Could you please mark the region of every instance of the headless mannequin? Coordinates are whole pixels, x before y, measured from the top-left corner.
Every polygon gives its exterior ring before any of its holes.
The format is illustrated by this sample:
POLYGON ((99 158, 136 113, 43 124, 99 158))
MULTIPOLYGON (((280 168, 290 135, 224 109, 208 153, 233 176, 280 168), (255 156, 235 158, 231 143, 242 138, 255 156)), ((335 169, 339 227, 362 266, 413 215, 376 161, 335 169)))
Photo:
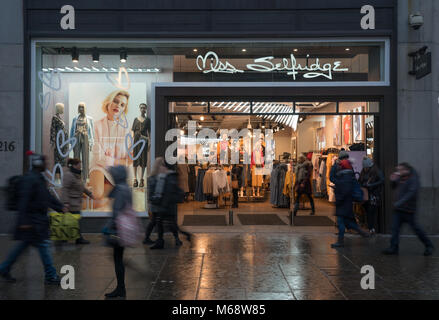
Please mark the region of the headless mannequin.
POLYGON ((74 132, 74 135, 77 140, 76 144, 73 150, 74 152, 74 158, 81 159, 82 165, 82 178, 85 183, 88 177, 89 163, 89 153, 92 147, 89 142, 88 131, 88 123, 86 113, 86 107, 84 103, 80 103, 78 106, 78 118, 76 124, 76 128, 73 128, 74 132))
MULTIPOLYGON (((55 111, 56 113, 54 117, 53 115, 50 133, 50 141, 53 149, 54 155, 54 164, 60 163, 62 167, 66 164, 66 160, 58 151, 56 139, 58 132, 62 130, 64 133, 66 139, 68 138, 68 134, 66 130, 64 121, 62 120, 62 116, 64 113, 64 103, 57 103, 55 106, 55 111)), ((60 173, 56 172, 56 180, 60 180, 60 173)), ((69 146, 64 146, 61 151, 63 152, 67 152, 67 147, 69 146)))
MULTIPOLYGON (((147 110, 146 104, 140 104, 139 108, 140 110, 140 115, 134 121, 132 128, 134 139, 134 144, 141 139, 145 139, 146 143, 145 147, 142 152, 142 155, 135 161, 133 161, 134 180, 133 187, 138 187, 142 188, 145 186, 144 181, 144 177, 146 169, 147 163, 147 154, 149 146, 149 126, 150 128, 149 120, 146 116, 147 110), (141 167, 140 186, 138 183, 138 169, 139 165, 141 167)), ((135 148, 134 153, 141 151, 135 148)))

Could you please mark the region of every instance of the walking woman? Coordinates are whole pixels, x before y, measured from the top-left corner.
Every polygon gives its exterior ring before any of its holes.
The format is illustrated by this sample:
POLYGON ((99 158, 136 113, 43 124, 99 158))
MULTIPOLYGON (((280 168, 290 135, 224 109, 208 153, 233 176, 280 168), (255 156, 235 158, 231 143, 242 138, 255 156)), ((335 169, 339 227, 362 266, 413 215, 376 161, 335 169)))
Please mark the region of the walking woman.
MULTIPOLYGON (((62 201, 69 212, 73 214, 81 214, 82 202, 82 197, 84 193, 91 198, 94 199, 91 191, 90 191, 85 187, 81 177, 82 170, 81 169, 81 161, 76 158, 70 158, 67 162, 67 170, 64 170, 63 184, 62 191, 62 201)), ((89 244, 90 242, 84 239, 81 232, 81 218, 80 221, 80 238, 76 240, 76 244, 89 244)))
POLYGON ((166 165, 164 158, 160 157, 155 160, 155 162, 150 176, 148 179, 148 193, 149 207, 153 217, 152 221, 147 228, 146 239, 149 239, 149 235, 155 225, 157 227, 158 239, 150 249, 164 249, 164 241, 163 237, 164 231, 164 224, 168 225, 175 238, 175 244, 178 246, 183 245, 177 233, 181 232, 186 235, 187 239, 190 241, 191 236, 189 233, 179 230, 177 223, 177 203, 183 201, 184 197, 184 193, 178 186, 178 179, 176 171, 170 169, 170 167, 166 165))
MULTIPOLYGON (((117 232, 116 221, 117 216, 128 206, 132 206, 132 194, 127 182, 127 171, 125 166, 119 165, 108 169, 115 183, 115 186, 109 194, 109 198, 113 199, 112 212, 112 217, 110 223, 110 229, 117 232)), ((125 269, 123 259, 124 248, 118 242, 113 245, 114 252, 113 253, 115 270, 117 282, 117 286, 115 290, 104 295, 108 298, 115 298, 119 297, 124 298, 126 297, 126 291, 124 279, 125 279, 125 269)))
POLYGON ((360 175, 359 182, 362 187, 367 189, 368 195, 368 200, 363 203, 364 208, 367 214, 367 221, 368 227, 370 234, 375 234, 375 226, 377 213, 381 202, 381 188, 384 183, 384 175, 378 167, 370 158, 366 157, 363 160, 363 168, 360 175))

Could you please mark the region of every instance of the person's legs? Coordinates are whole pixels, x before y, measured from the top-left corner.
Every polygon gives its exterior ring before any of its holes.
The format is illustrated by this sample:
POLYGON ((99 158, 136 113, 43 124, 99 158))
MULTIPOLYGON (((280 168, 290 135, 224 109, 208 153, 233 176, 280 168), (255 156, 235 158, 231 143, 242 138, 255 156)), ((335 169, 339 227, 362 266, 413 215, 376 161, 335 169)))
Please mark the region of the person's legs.
POLYGON ((333 248, 342 247, 344 246, 344 241, 345 225, 345 221, 344 217, 338 216, 337 217, 337 225, 339 233, 338 234, 338 241, 330 246, 333 248))
POLYGON ((52 256, 50 250, 50 240, 46 240, 39 243, 35 244, 35 247, 38 248, 39 254, 44 267, 46 280, 49 280, 58 278, 58 276, 55 268, 53 264, 53 261, 52 256))
POLYGON ((391 244, 389 249, 389 253, 392 252, 396 253, 399 249, 399 241, 400 229, 403 222, 403 220, 402 220, 399 212, 395 211, 393 214, 392 221, 392 231, 391 244))
POLYGON ((369 237, 369 234, 362 230, 358 224, 355 219, 345 219, 345 224, 347 228, 348 229, 357 231, 358 233, 364 237, 369 237))
POLYGON ((315 213, 315 207, 313 198, 311 194, 308 193, 306 194, 310 202, 311 208, 311 215, 314 215, 315 213))
POLYGON ((413 231, 418 237, 421 242, 425 245, 425 247, 429 248, 433 247, 433 243, 431 241, 417 223, 415 214, 407 213, 403 213, 404 217, 404 220, 409 224, 413 231))
POLYGON ((301 197, 302 193, 298 191, 296 194, 297 195, 295 199, 294 210, 294 216, 298 215, 297 214, 298 209, 299 211, 299 201, 301 197))
POLYGON ((370 201, 366 201, 368 202, 365 202, 364 207, 366 211, 367 217, 367 223, 369 231, 374 230, 375 228, 375 222, 376 212, 378 208, 377 207, 370 204, 370 201))
POLYGON ((238 189, 232 189, 233 195, 233 206, 234 208, 238 208, 238 189))
POLYGON ((154 215, 156 223, 158 238, 155 243, 150 249, 163 249, 164 247, 164 241, 163 237, 164 231, 162 218, 160 214, 159 213, 155 213, 154 215))
POLYGON ((154 216, 155 215, 151 213, 150 220, 146 228, 145 234, 145 238, 144 243, 152 241, 150 239, 150 235, 151 235, 153 231, 155 226, 156 226, 156 220, 154 216))
POLYGON ((126 296, 125 281, 124 283, 125 275, 125 269, 123 261, 123 255, 124 249, 123 247, 115 246, 113 249, 113 255, 115 271, 117 282, 117 287, 111 292, 104 295, 108 298, 124 297, 126 296))
POLYGON ((138 170, 137 171, 138 166, 133 166, 134 180, 133 187, 137 187, 137 180, 138 182, 137 178, 137 174, 138 170))
POLYGON ((24 241, 20 241, 22 242, 17 243, 15 247, 10 251, 7 257, 4 261, 0 266, 0 274, 8 274, 10 271, 12 266, 16 261, 18 258, 24 251, 29 245, 29 243, 24 241))
POLYGON ((141 166, 141 174, 139 187, 142 188, 145 186, 144 179, 144 175, 146 167, 145 166, 141 166))

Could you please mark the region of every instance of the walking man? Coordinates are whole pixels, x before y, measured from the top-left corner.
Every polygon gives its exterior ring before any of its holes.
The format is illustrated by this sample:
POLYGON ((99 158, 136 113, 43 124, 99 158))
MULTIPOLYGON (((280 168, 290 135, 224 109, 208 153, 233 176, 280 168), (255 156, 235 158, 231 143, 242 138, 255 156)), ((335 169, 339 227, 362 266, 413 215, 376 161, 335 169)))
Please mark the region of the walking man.
POLYGON ((49 231, 50 229, 47 211, 49 207, 59 212, 65 210, 62 203, 49 193, 43 173, 46 168, 46 164, 45 157, 41 155, 33 155, 32 162, 32 170, 24 175, 19 185, 18 217, 14 237, 15 240, 21 240, 9 254, 5 261, 0 266, 0 278, 8 282, 14 282, 17 280, 11 276, 10 271, 13 265, 26 248, 32 245, 38 249, 45 271, 45 284, 60 284, 60 279, 53 264, 50 248, 49 231))
POLYGON ((393 215, 392 232, 391 244, 389 248, 383 251, 383 254, 391 255, 398 254, 399 250, 399 240, 400 230, 403 223, 408 223, 425 247, 424 255, 428 256, 432 255, 434 248, 433 244, 416 222, 416 215, 418 194, 420 186, 419 182, 419 178, 414 168, 407 163, 402 163, 397 166, 396 172, 392 174, 390 178, 392 182, 395 193, 394 211, 393 215))

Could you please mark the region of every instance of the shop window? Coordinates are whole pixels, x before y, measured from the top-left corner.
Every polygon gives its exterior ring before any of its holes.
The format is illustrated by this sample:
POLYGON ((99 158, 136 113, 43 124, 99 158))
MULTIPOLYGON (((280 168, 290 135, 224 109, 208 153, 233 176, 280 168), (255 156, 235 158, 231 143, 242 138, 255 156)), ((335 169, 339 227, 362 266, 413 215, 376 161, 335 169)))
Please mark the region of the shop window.
POLYGON ((211 101, 210 104, 210 112, 213 113, 234 113, 249 114, 251 110, 251 103, 248 101, 211 101))
POLYGON ((294 113, 294 103, 292 102, 253 102, 252 110, 253 114, 287 114, 294 113))
POLYGON ((207 113, 208 111, 208 103, 206 102, 170 102, 169 105, 169 112, 172 113, 207 113))

